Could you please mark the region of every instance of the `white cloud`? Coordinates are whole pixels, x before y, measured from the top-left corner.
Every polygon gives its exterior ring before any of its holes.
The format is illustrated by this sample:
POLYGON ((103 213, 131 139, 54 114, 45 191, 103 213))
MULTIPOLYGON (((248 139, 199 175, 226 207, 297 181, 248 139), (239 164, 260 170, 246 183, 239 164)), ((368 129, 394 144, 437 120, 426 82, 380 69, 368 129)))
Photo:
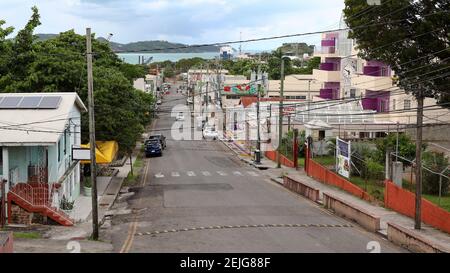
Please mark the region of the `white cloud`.
MULTIPOLYGON (((31 14, 31 6, 36 4, 40 11, 42 25, 37 28, 37 33, 57 33, 71 29, 75 29, 79 33, 84 33, 87 26, 100 36, 104 36, 110 33, 114 33, 113 40, 117 42, 128 42, 142 40, 161 39, 177 42, 193 44, 234 40, 239 40, 239 34, 242 30, 243 39, 247 39, 320 30, 328 28, 333 24, 337 26, 343 6, 343 0, 279 0, 275 1, 253 0, 133 0, 127 1, 111 0, 0 0, 0 18, 7 21, 7 26, 12 25, 18 29, 23 27, 31 14)), ((273 48, 285 41, 300 41, 317 42, 319 36, 313 37, 303 37, 254 43, 243 45, 246 49, 261 48, 273 48)))

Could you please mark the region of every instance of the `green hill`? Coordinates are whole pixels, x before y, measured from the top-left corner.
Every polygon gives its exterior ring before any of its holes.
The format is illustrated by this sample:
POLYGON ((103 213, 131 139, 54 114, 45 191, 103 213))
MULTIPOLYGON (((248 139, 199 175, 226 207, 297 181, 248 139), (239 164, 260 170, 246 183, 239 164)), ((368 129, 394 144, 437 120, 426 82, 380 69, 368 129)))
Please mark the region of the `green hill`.
POLYGON ((307 54, 312 55, 314 51, 314 47, 313 45, 309 45, 305 43, 285 43, 278 49, 281 49, 284 55, 285 54, 290 54, 294 55, 298 54, 299 58, 300 57, 305 53, 309 53, 307 54), (297 51, 298 49, 298 53, 297 51))
MULTIPOLYGON (((150 52, 173 53, 191 53, 214 52, 219 52, 220 46, 189 47, 189 45, 178 43, 173 43, 166 41, 138 41, 140 42, 135 42, 124 44, 114 42, 110 42, 111 47, 113 51, 118 52, 150 52)), ((54 38, 58 34, 37 34, 38 41, 42 41, 54 38)), ((107 41, 105 38, 99 36, 98 40, 107 41)))

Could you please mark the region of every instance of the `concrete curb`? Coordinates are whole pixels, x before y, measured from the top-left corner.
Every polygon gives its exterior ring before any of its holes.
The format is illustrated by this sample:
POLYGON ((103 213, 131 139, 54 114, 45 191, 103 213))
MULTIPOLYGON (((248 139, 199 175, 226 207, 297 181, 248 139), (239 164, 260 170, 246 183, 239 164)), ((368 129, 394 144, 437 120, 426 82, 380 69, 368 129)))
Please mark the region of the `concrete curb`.
POLYGON ((392 223, 388 222, 387 235, 388 240, 395 244, 414 252, 429 253, 450 253, 450 249, 430 241, 420 235, 416 232, 392 223))
POLYGON ((341 199, 329 193, 323 192, 324 207, 333 211, 338 215, 351 220, 354 221, 367 230, 371 232, 376 233, 380 228, 380 217, 373 214, 372 213, 349 202, 341 199))

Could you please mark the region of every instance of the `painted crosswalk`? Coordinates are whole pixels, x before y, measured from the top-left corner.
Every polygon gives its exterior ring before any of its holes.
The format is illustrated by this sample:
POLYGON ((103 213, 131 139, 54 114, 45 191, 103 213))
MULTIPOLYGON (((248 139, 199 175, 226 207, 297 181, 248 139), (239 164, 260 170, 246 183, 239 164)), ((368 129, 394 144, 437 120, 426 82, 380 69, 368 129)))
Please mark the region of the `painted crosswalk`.
POLYGON ((184 177, 198 177, 196 176, 210 177, 214 176, 219 177, 224 177, 224 178, 228 176, 240 177, 247 176, 255 177, 259 177, 260 175, 258 172, 252 171, 224 170, 219 170, 217 171, 176 171, 158 172, 153 176, 156 178, 161 179, 167 177, 181 178, 184 177))

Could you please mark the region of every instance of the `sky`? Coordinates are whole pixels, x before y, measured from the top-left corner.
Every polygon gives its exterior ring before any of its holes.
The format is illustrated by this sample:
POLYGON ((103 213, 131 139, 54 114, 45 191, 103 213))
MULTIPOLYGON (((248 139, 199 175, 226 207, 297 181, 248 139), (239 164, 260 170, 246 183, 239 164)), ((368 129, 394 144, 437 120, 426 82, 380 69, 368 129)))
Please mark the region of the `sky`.
MULTIPOLYGON (((113 34, 111 41, 120 43, 124 43, 149 40, 163 40, 188 44, 196 44, 211 43, 240 40, 241 32, 243 40, 257 38, 338 28, 341 15, 345 0, 0 0, 0 20, 6 20, 5 26, 15 26, 16 31, 25 25, 31 14, 31 6, 36 5, 40 12, 42 25, 36 29, 36 33, 59 33, 73 28, 78 34, 84 34, 86 27, 91 27, 93 32, 98 36, 107 37, 109 33, 113 34)), ((260 42, 242 44, 243 50, 270 50, 279 46, 284 42, 306 42, 310 44, 317 44, 321 41, 319 35, 260 42)))

